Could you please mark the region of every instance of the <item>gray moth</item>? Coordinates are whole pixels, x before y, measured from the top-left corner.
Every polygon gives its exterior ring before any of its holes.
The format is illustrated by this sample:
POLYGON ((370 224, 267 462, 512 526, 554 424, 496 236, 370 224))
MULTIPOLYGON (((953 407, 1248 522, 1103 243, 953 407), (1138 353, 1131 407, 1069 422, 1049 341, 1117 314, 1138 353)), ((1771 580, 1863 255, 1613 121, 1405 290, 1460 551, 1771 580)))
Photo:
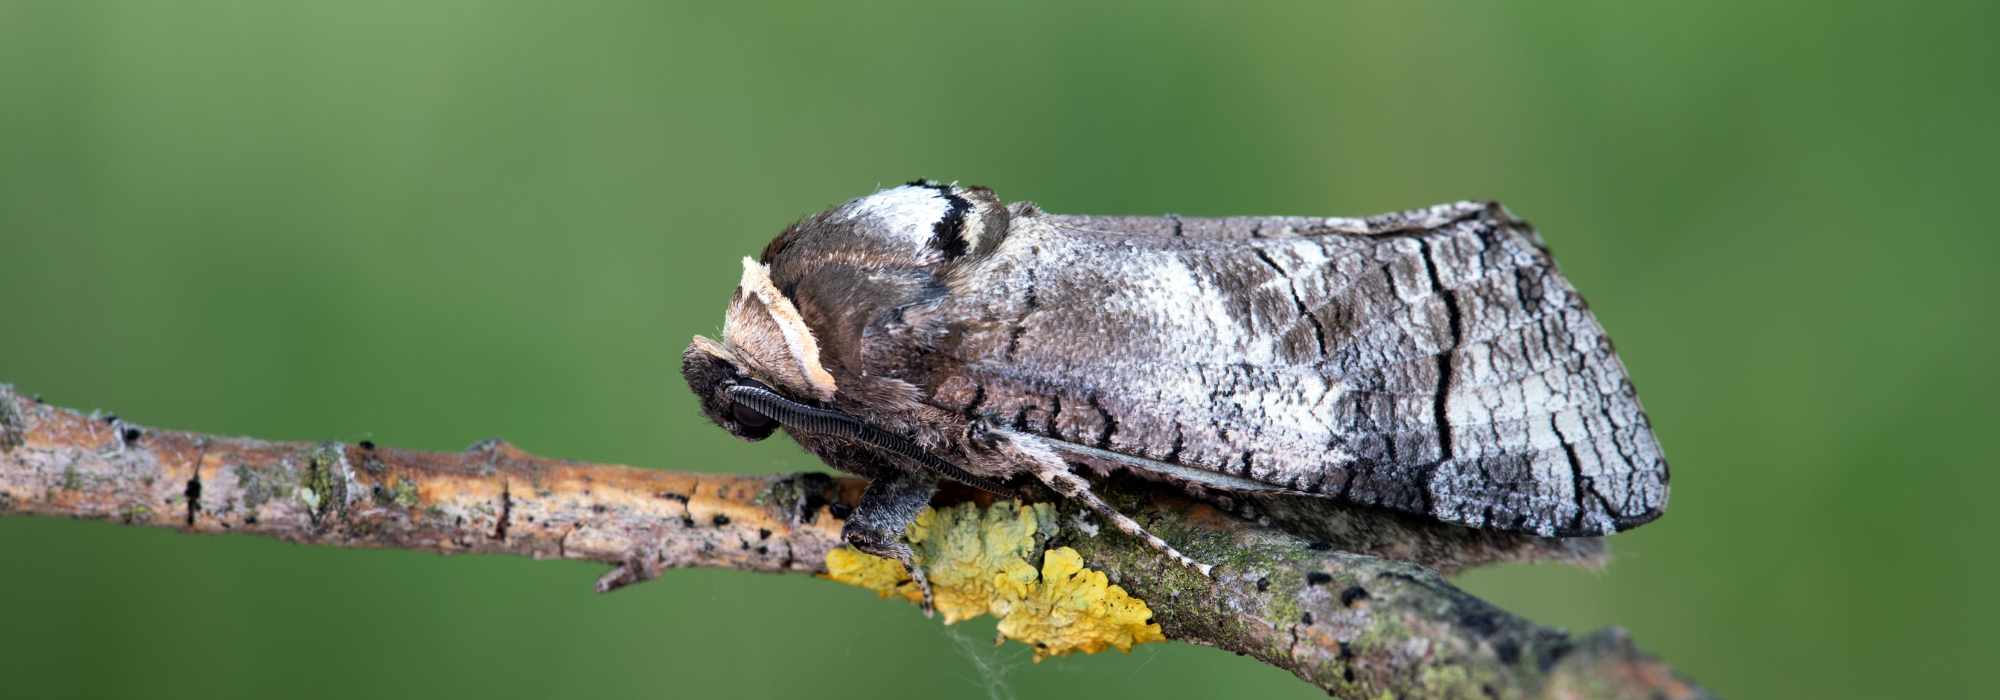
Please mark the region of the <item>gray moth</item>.
POLYGON ((832 467, 871 480, 842 534, 854 548, 913 564, 902 533, 944 479, 1007 494, 1037 481, 1203 574, 1212 573, 1097 497, 1092 484, 1113 474, 1130 474, 1198 494, 1287 494, 1317 497, 1327 508, 1372 507, 1414 514, 1461 526, 1552 537, 1599 536, 1643 524, 1662 514, 1668 496, 1668 466, 1613 345, 1531 226, 1492 202, 1461 202, 1362 218, 1059 215, 1026 203, 1006 204, 987 189, 920 181, 872 194, 798 221, 744 265, 719 341, 697 336, 683 354, 683 373, 707 417, 737 437, 761 440, 780 428, 832 467))

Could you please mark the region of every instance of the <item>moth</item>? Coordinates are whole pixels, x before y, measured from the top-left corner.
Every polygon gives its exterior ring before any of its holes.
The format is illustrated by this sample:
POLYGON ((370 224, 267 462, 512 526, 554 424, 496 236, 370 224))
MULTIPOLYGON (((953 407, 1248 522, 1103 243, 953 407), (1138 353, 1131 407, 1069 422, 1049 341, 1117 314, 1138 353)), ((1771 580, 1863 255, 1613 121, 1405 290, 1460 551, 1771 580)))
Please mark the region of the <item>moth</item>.
POLYGON ((1364 506, 1413 513, 1453 524, 1554 537, 1603 535, 1653 521, 1668 502, 1668 467, 1631 383, 1604 330, 1556 267, 1535 229, 1494 202, 1461 202, 1361 218, 1059 215, 1026 203, 1005 204, 989 189, 921 180, 863 197, 794 223, 744 266, 719 341, 697 336, 683 354, 683 374, 706 416, 735 436, 758 441, 780 428, 831 467, 871 480, 842 534, 858 550, 900 560, 924 583, 902 534, 944 479, 1002 493, 1031 478, 1205 576, 1213 573, 1099 498, 1092 485, 1114 473, 1132 474, 1197 494, 1305 494, 1333 507, 1364 506))

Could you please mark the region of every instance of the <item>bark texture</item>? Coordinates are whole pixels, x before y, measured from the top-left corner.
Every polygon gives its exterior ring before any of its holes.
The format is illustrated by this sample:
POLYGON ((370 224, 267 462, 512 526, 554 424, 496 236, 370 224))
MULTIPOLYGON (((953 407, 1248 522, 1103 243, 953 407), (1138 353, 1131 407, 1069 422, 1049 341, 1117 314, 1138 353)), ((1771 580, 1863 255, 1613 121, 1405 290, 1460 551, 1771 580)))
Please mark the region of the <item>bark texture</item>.
MULTIPOLYGON (((700 566, 821 575, 864 482, 814 473, 773 476, 705 475, 543 458, 494 440, 457 453, 408 451, 362 443, 284 443, 156 429, 42 404, 0 384, 0 514, 90 518, 203 533, 238 532, 322 545, 494 553, 600 561, 613 567, 596 585, 601 592, 648 579, 670 568, 700 566)), ((1344 550, 1343 542, 1305 539, 1225 514, 1206 504, 1138 484, 1118 484, 1109 491, 1120 507, 1197 557, 1219 564, 1214 580, 1200 578, 1112 528, 1068 527, 1048 546, 1073 546, 1088 563, 1150 605, 1167 637, 1236 652, 1288 670, 1337 697, 1585 697, 1696 698, 1709 696, 1613 629, 1579 636, 1534 624, 1462 592, 1432 571, 1414 564, 1344 550)), ((939 504, 978 499, 978 494, 948 489, 939 504)), ((1408 551, 1381 543, 1356 542, 1363 551, 1408 551)), ((1086 518, 1071 505, 1056 503, 1065 520, 1086 518)))

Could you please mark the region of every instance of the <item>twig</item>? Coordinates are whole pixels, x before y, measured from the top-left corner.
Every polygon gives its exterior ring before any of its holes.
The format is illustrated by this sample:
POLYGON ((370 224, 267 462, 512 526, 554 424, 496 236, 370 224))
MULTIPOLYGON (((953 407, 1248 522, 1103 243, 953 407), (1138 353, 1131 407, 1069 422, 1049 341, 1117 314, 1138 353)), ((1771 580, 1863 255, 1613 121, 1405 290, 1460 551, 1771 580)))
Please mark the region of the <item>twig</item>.
MULTIPOLYGON (((770 476, 704 475, 534 457, 503 442, 489 440, 461 453, 418 452, 358 443, 284 443, 155 429, 46 405, 0 384, 0 513, 103 519, 203 533, 241 532, 321 545, 489 553, 600 561, 615 567, 596 584, 600 592, 652 578, 671 568, 700 566, 824 575, 828 552, 840 546, 840 522, 859 497, 863 482, 816 473, 770 476)), ((1109 528, 1064 527, 1058 543, 1080 551, 1086 563, 1149 604, 1166 637, 1245 654, 1287 670, 1338 697, 1593 697, 1700 698, 1708 694, 1642 652, 1616 628, 1576 637, 1514 616, 1455 588, 1429 568, 1355 551, 1396 554, 1450 568, 1495 559, 1534 557, 1589 558, 1594 547, 1529 543, 1406 523, 1365 527, 1337 520, 1320 529, 1340 538, 1313 540, 1265 527, 1188 498, 1128 484, 1113 489, 1124 509, 1193 555, 1220 565, 1213 580, 1202 579, 1109 528)), ((976 498, 970 493, 946 492, 936 505, 976 498)))

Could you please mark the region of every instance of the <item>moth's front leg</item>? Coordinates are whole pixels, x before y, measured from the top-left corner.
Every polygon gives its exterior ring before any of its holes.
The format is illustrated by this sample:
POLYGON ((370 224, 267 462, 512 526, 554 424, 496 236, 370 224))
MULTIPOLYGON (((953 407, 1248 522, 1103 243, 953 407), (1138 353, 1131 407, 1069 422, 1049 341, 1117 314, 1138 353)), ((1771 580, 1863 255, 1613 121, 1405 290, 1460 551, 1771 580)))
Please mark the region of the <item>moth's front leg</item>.
POLYGON ((1068 466, 1040 437, 996 427, 985 421, 975 421, 968 433, 968 439, 974 450, 1008 462, 1013 470, 1027 471, 1055 492, 1094 511, 1120 531, 1137 538, 1174 561, 1207 577, 1212 577, 1213 567, 1190 558, 1128 516, 1118 511, 1093 491, 1089 481, 1069 471, 1068 466))
POLYGON ((937 488, 937 479, 927 474, 885 470, 883 474, 869 483, 860 500, 843 527, 842 537, 849 545, 862 552, 896 560, 903 564, 921 591, 921 607, 927 618, 933 611, 932 591, 924 570, 914 561, 912 549, 904 539, 909 526, 923 508, 928 505, 937 488))

